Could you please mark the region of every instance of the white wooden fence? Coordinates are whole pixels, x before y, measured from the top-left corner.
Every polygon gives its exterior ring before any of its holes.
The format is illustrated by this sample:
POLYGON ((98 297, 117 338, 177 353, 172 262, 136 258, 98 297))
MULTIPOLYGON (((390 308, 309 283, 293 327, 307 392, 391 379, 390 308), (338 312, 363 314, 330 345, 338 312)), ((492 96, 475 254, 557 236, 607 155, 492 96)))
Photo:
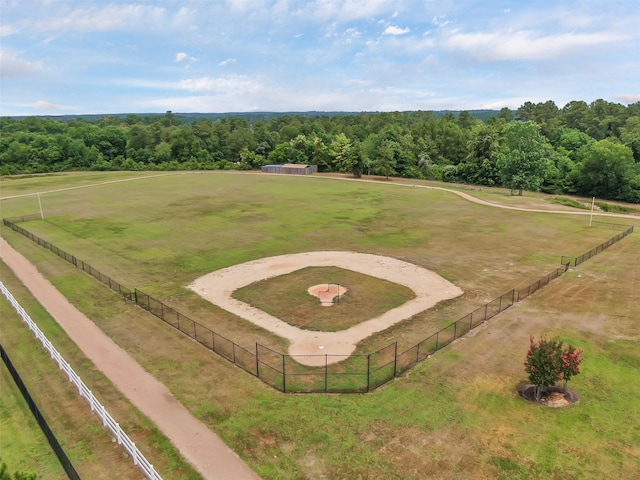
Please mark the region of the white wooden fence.
POLYGON ((0 290, 14 308, 36 337, 50 354, 52 358, 67 375, 69 379, 78 389, 80 395, 86 399, 92 410, 101 418, 103 425, 109 429, 115 437, 117 441, 129 454, 133 460, 134 464, 140 468, 148 479, 157 480, 162 480, 162 477, 157 473, 153 467, 112 417, 105 408, 95 397, 71 367, 57 351, 51 343, 1 281, 0 282, 0 290))

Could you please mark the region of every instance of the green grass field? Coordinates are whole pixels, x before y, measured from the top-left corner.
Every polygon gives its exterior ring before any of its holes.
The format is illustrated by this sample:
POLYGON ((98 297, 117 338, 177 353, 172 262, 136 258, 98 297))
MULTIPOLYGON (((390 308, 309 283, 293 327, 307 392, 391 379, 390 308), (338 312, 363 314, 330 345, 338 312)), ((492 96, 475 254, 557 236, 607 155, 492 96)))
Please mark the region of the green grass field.
MULTIPOLYGON (((166 384, 178 399, 215 431, 265 479, 340 478, 639 478, 640 458, 637 413, 639 352, 638 303, 640 248, 637 232, 570 272, 378 391, 368 395, 294 396, 281 394, 226 362, 143 311, 117 301, 117 297, 93 280, 13 231, 3 228, 1 235, 36 264, 60 290, 148 370, 166 384), (527 404, 516 396, 516 385, 526 380, 523 365, 529 335, 557 334, 585 349, 584 373, 570 383, 581 396, 581 403, 558 411, 527 404)), ((560 255, 579 255, 618 233, 605 225, 588 228, 588 218, 509 211, 475 205, 445 192, 317 178, 296 178, 218 173, 169 176, 41 195, 45 220, 26 223, 28 229, 84 260, 128 286, 141 288, 240 343, 258 342, 284 349, 283 341, 205 303, 185 288, 192 279, 219 268, 266 256, 314 250, 348 250, 389 255, 430 268, 462 288, 466 294, 364 341, 359 350, 367 352, 396 340, 408 346, 513 287, 524 287, 558 266, 560 255)), ((24 192, 63 188, 64 177, 48 177, 46 189, 35 177, 1 184, 4 197, 15 189, 24 192)), ((2 201, 2 217, 36 212, 39 206, 34 196, 2 201)), ((528 206, 540 201, 526 196, 521 201, 528 206)))

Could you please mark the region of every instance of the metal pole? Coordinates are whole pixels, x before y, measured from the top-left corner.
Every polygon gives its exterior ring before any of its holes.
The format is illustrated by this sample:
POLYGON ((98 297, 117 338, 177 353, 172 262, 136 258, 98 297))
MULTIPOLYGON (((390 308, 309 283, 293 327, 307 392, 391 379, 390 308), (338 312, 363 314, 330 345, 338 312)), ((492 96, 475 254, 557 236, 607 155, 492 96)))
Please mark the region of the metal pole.
POLYGON ((282 355, 282 364, 283 384, 283 393, 286 393, 286 369, 285 356, 284 354, 280 354, 282 355))
POLYGON ((589 227, 593 226, 592 225, 593 212, 595 203, 595 195, 592 199, 592 204, 591 209, 590 220, 589 227))
POLYGON ((41 220, 43 220, 44 219, 42 206, 39 192, 37 192, 37 196, 39 205, 41 220))
POLYGON ((255 345, 256 364, 256 377, 260 378, 259 371, 259 349, 258 342, 256 342, 255 345))
POLYGON ((328 354, 325 354, 325 393, 329 392, 328 391, 328 354))

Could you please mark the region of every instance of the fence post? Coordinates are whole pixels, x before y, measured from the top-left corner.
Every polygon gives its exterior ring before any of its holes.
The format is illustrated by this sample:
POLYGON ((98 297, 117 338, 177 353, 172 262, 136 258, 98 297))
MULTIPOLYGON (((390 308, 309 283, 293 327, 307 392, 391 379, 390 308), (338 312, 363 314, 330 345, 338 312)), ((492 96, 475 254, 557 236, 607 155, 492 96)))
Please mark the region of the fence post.
POLYGON ((325 354, 325 393, 329 392, 328 391, 328 354, 325 354))
POLYGON ((256 342, 255 345, 256 364, 256 377, 260 378, 259 371, 259 351, 258 342, 256 342))
POLYGON ((370 390, 370 372, 371 354, 368 354, 367 357, 367 392, 371 391, 370 390))
POLYGON ((282 358, 282 364, 283 384, 283 393, 286 393, 286 356, 283 354, 281 354, 282 358))
POLYGON ((395 344, 394 359, 394 373, 393 377, 395 378, 397 375, 397 367, 398 349, 398 343, 396 340, 395 344))

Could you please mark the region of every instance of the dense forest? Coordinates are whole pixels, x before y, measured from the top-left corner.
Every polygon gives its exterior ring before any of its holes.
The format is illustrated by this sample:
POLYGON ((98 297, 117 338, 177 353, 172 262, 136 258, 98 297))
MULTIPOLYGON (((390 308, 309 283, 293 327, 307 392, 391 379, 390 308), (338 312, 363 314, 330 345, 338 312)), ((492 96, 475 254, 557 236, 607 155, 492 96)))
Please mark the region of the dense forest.
POLYGON ((319 171, 351 172, 356 177, 365 174, 435 180, 504 187, 519 193, 528 190, 559 194, 573 194, 636 203, 640 203, 640 102, 626 106, 601 100, 590 103, 575 100, 560 108, 552 101, 534 104, 528 101, 515 111, 505 108, 480 118, 465 111, 439 114, 422 111, 411 112, 279 114, 244 116, 188 117, 189 121, 171 112, 159 115, 119 115, 88 118, 58 119, 36 117, 0 118, 0 175, 89 170, 166 170, 257 169, 266 164, 298 163, 318 165, 319 171))

